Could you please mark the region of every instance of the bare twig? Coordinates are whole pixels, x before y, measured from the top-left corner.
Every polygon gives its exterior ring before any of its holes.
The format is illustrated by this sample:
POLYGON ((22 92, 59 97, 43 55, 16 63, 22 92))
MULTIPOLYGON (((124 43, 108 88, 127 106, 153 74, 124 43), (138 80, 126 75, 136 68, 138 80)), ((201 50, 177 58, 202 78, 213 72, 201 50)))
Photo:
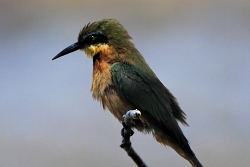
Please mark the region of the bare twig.
POLYGON ((134 130, 133 132, 132 128, 135 124, 135 122, 134 121, 140 118, 141 114, 141 112, 140 111, 136 109, 137 110, 130 110, 124 115, 123 116, 122 121, 123 129, 121 130, 121 134, 123 138, 122 140, 122 144, 119 146, 124 149, 127 153, 137 165, 139 167, 147 167, 147 166, 139 156, 134 150, 130 141, 130 135, 131 137, 134 133, 134 130))

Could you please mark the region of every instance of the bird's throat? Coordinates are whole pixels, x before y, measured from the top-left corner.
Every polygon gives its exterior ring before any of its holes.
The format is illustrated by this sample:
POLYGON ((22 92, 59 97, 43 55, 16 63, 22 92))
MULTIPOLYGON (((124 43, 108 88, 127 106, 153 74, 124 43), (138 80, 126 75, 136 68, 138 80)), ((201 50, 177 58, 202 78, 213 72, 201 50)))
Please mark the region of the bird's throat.
POLYGON ((107 50, 109 47, 107 44, 101 44, 103 43, 95 45, 90 45, 90 46, 84 49, 84 51, 89 58, 92 58, 100 52, 107 50))

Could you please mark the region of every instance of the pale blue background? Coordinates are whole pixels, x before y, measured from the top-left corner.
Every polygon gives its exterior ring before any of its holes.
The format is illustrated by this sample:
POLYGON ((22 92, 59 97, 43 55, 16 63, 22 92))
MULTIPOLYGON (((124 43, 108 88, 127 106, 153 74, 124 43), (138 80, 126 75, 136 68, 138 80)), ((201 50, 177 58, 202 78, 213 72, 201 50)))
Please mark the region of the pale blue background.
MULTIPOLYGON (((159 78, 171 91, 175 95, 188 118, 189 128, 181 126, 199 160, 207 167, 247 167, 250 163, 250 116, 249 112, 250 104, 250 4, 249 0, 230 1, 226 0, 212 1, 180 0, 138 1, 132 0, 124 1, 70 0, 62 1, 56 0, 52 1, 44 0, 39 1, 29 0, 22 1, 11 0, 0 2, 0 131, 0 167, 76 167, 117 166, 121 167, 136 166, 119 146, 121 142, 120 132, 121 126, 108 111, 103 111, 99 103, 92 99, 90 89, 92 74, 92 61, 79 51, 54 61, 50 61, 58 52, 76 41, 79 31, 85 24, 104 18, 116 18, 123 24, 133 38, 135 44, 159 78)), ((133 146, 149 166, 169 166, 173 167, 190 166, 188 162, 175 153, 172 149, 165 148, 156 142, 151 135, 144 135, 136 131, 132 138, 133 146)))

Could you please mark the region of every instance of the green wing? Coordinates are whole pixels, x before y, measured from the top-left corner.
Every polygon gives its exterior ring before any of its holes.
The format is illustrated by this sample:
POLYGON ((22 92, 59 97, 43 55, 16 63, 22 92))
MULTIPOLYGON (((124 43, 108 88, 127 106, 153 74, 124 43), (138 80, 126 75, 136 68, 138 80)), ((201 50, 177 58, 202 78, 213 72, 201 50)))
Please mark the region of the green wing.
POLYGON ((185 115, 178 105, 174 97, 168 90, 159 80, 155 75, 150 75, 138 68, 132 65, 124 63, 118 62, 113 64, 111 68, 111 72, 114 85, 126 99, 138 109, 142 112, 142 114, 151 124, 155 126, 171 138, 174 142, 184 142, 184 145, 188 144, 188 143, 177 123, 176 119, 183 123, 187 125, 185 121, 185 115))

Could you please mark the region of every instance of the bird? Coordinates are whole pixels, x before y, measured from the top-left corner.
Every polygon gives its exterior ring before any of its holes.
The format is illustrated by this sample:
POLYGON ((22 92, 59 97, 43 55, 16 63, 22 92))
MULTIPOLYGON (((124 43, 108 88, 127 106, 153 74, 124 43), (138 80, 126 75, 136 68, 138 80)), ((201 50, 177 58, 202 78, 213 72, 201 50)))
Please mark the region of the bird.
POLYGON ((108 109, 121 123, 122 117, 129 110, 137 109, 141 111, 141 118, 135 122, 135 128, 139 131, 145 133, 151 133, 159 144, 171 147, 181 156, 187 160, 194 167, 203 167, 192 150, 178 123, 179 122, 187 126, 186 115, 180 107, 176 99, 173 95, 163 84, 149 66, 142 55, 136 48, 132 41, 132 39, 128 32, 118 20, 112 18, 110 19, 104 19, 86 24, 79 33, 77 42, 67 47, 55 56, 52 60, 54 60, 65 55, 78 50, 84 51, 87 56, 93 60, 93 72, 91 89, 93 98, 101 102, 103 109, 108 109))

